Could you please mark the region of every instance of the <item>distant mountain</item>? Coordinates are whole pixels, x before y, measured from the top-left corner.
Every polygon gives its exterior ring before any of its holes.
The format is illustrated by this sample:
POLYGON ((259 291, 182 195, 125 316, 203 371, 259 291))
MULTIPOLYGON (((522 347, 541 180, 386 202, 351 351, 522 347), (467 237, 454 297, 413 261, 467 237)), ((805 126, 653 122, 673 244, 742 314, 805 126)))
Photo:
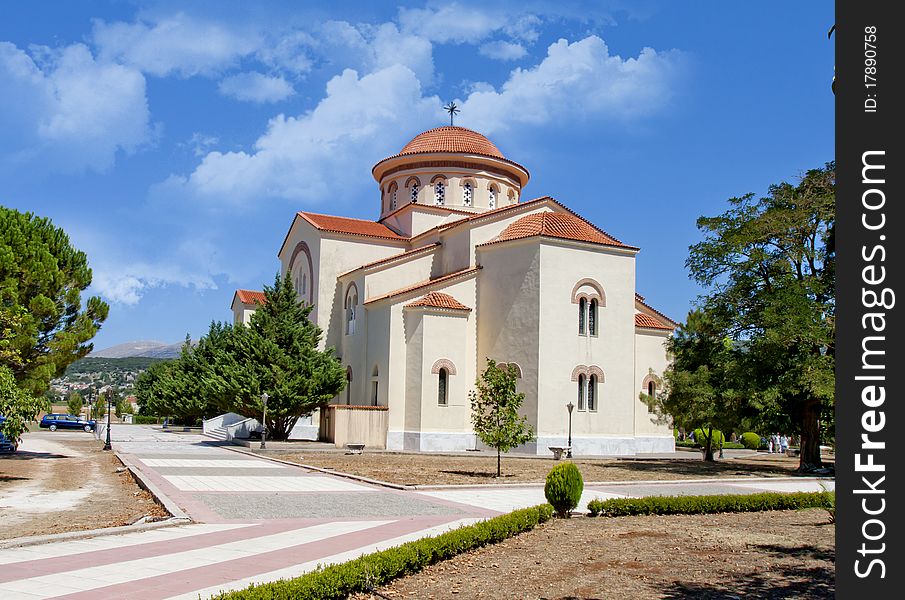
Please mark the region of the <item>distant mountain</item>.
POLYGON ((87 358, 123 358, 140 357, 166 359, 178 357, 181 351, 183 343, 167 344, 156 341, 134 341, 121 344, 108 348, 90 353, 87 358))

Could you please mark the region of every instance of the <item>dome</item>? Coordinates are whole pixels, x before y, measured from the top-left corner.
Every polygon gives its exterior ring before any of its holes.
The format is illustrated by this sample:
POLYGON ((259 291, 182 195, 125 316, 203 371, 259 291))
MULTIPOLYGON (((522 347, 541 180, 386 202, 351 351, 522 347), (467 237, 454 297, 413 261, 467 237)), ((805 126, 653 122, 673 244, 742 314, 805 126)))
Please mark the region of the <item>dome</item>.
POLYGON ((569 214, 549 212, 540 212, 527 215, 515 221, 505 228, 502 232, 493 242, 500 242, 536 236, 542 236, 580 241, 615 246, 626 246, 614 238, 604 233, 579 217, 569 214))
POLYGON ((463 153, 484 155, 502 159, 505 158, 496 146, 485 136, 472 130, 456 126, 443 126, 420 133, 404 146, 399 155, 405 155, 427 153, 463 153))

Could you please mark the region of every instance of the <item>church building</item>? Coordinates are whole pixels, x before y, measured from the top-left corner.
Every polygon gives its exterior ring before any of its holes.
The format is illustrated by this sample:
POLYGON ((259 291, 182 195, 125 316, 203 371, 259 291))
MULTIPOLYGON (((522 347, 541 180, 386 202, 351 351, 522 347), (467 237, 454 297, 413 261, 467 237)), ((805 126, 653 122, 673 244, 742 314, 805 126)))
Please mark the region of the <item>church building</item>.
MULTIPOLYGON (((515 371, 525 399, 521 409, 536 432, 536 441, 513 451, 549 455, 549 447, 566 446, 570 425, 573 455, 622 455, 674 451, 672 428, 655 422, 639 393, 655 393, 668 360, 665 343, 677 324, 646 303, 635 287, 635 259, 640 249, 617 239, 548 195, 526 201, 521 196, 530 174, 525 167, 503 155, 494 143, 480 133, 457 126, 443 126, 418 134, 396 154, 380 161, 371 169, 379 194, 379 218, 375 221, 306 212, 296 213, 278 253, 282 273, 289 273, 301 300, 314 305, 310 316, 324 332, 323 345, 334 347, 346 370, 347 388, 311 424, 332 440, 329 420, 357 410, 368 416, 370 445, 394 450, 459 451, 480 447, 471 428, 469 394, 489 357, 515 371)), ((262 296, 260 292, 237 290, 232 306, 236 322, 246 322, 262 296)))

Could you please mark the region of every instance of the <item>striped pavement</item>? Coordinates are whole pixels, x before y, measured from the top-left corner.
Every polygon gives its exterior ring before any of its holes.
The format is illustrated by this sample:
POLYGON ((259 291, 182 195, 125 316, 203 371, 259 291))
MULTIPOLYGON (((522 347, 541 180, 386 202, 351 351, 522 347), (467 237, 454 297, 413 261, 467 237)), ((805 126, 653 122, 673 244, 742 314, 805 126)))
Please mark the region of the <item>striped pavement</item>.
MULTIPOLYGON (((244 588, 251 584, 298 576, 323 564, 347 561, 360 555, 439 533, 501 513, 544 502, 543 488, 510 486, 414 491, 392 490, 229 451, 198 436, 163 432, 149 426, 118 427, 113 444, 119 454, 195 522, 189 524, 121 534, 0 550, 0 600, 62 598, 74 600, 128 599, 133 600, 189 599, 206 598, 221 591, 244 588)), ((762 480, 588 485, 582 498, 582 506, 590 499, 658 494, 707 493, 742 493, 820 489, 814 480, 762 480)))

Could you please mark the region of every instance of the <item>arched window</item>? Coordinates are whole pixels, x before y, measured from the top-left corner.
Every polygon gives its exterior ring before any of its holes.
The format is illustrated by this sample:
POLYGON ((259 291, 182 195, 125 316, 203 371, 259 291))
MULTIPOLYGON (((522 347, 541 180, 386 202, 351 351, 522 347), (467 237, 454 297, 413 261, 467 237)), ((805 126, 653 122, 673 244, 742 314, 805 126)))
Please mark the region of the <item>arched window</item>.
POLYGON ((398 187, 396 182, 392 182, 389 188, 389 204, 390 210, 395 210, 397 207, 397 201, 398 187))
POLYGON ((588 380, 587 398, 588 408, 589 411, 596 411, 597 409, 596 403, 597 389, 597 375, 591 375, 588 380))
POLYGON ((448 404, 448 370, 444 367, 439 370, 438 377, 438 404, 444 406, 448 404))
POLYGON ((357 289, 353 283, 347 292, 345 305, 346 315, 346 334, 351 335, 355 333, 356 318, 358 298, 357 295, 357 289))
POLYGON ((516 200, 516 196, 514 191, 510 189, 508 193, 508 198, 510 203, 514 203, 516 200))
POLYGON ((585 322, 587 306, 587 302, 585 298, 581 298, 579 301, 579 314, 578 327, 579 335, 585 335, 585 322))
POLYGON ((416 203, 418 199, 419 190, 420 186, 419 182, 417 178, 412 177, 406 182, 406 186, 410 188, 410 203, 416 203))
POLYGON ((597 313, 598 301, 595 299, 591 299, 588 310, 588 329, 589 335, 593 336, 597 335, 597 313))
POLYGON ((473 199, 473 187, 470 182, 466 182, 463 187, 463 204, 466 206, 471 206, 473 199))
POLYGON ((656 383, 653 381, 649 381, 648 384, 648 390, 647 392, 649 397, 655 397, 656 391, 656 383))
POLYGON ((346 373, 346 404, 351 404, 351 390, 352 386, 353 374, 351 366, 347 366, 346 373))
POLYGON ((443 205, 445 202, 445 183, 442 179, 436 181, 434 185, 434 200, 435 204, 439 205, 443 205))
POLYGON ((492 209, 496 207, 496 205, 498 190, 495 185, 491 185, 489 189, 488 207, 492 209))
POLYGON ((585 410, 586 388, 586 378, 584 374, 580 374, 578 378, 578 404, 577 408, 580 412, 585 410))

